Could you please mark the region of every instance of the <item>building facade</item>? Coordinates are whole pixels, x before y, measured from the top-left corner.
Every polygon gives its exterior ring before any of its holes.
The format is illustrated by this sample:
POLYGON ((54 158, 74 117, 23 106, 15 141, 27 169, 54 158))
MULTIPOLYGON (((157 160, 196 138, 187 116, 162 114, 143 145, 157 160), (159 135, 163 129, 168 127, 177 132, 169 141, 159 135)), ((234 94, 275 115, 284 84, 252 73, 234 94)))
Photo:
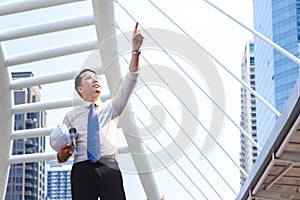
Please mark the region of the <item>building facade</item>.
MULTIPOLYGON (((43 200, 46 198, 45 189, 46 174, 45 171, 45 162, 39 162, 37 163, 20 163, 11 165, 10 170, 6 192, 5 200, 22 200, 26 199, 35 200, 43 200)), ((19 130, 44 127, 46 126, 45 111, 41 111, 39 112, 16 114, 14 117, 14 130, 19 130)), ((40 152, 45 152, 45 137, 41 137, 37 138, 33 138, 21 139, 14 140, 12 150, 12 155, 28 154, 40 152)), ((25 88, 18 90, 14 91, 14 105, 29 103, 38 102, 40 101, 40 87, 36 86, 35 87, 25 88)), ((12 79, 16 79, 30 77, 34 75, 30 72, 13 72, 12 75, 12 79)))
POLYGON ((70 166, 72 165, 72 161, 68 161, 66 164, 62 165, 63 164, 58 164, 57 161, 49 161, 47 166, 51 167, 47 170, 47 199, 56 200, 72 200, 71 188, 70 175, 71 171, 71 167, 67 167, 70 166))
MULTIPOLYGON (((299 75, 299 66, 276 50, 275 50, 257 37, 255 37, 255 49, 256 83, 256 91, 261 95, 280 112, 282 111, 299 75)), ((300 24, 300 0, 265 0, 263 1, 253 0, 254 20, 254 29, 267 37, 294 55, 299 57, 300 24)), ((257 101, 257 132, 258 142, 262 147, 268 138, 275 124, 277 118, 276 118, 275 114, 259 101, 257 101)))
MULTIPOLYGON (((242 129, 246 132, 257 142, 256 111, 256 98, 251 92, 247 90, 245 86, 241 86, 241 122, 240 124, 242 129)), ((245 46, 244 54, 242 62, 241 69, 242 80, 254 90, 255 90, 255 66, 254 45, 254 41, 248 41, 245 46)), ((240 139, 241 139, 240 165, 248 174, 250 172, 256 160, 258 153, 257 148, 248 138, 248 137, 241 133, 240 139)), ((246 180, 246 176, 241 172, 240 181, 241 185, 243 185, 245 180, 246 180)))

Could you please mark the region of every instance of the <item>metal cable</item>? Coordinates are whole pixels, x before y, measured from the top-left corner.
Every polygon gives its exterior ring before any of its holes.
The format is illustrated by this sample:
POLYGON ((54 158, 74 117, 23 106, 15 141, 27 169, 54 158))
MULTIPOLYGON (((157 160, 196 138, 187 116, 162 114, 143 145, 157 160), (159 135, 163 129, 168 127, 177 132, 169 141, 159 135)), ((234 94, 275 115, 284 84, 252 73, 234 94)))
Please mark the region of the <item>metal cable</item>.
MULTIPOLYGON (((179 180, 169 169, 161 160, 151 149, 147 144, 143 142, 143 143, 147 148, 155 157, 165 168, 163 169, 167 169, 167 170, 175 179, 187 192, 193 199, 196 199, 190 192, 179 180)), ((208 199, 205 195, 201 190, 194 182, 190 177, 191 176, 188 176, 184 170, 168 152, 166 151, 167 154, 173 159, 176 164, 181 170, 188 178, 206 199, 208 199)), ((142 125, 146 128, 149 133, 151 133, 151 132, 148 128, 136 114, 135 116, 142 125)), ((156 137, 154 137, 155 139, 162 148, 165 149, 161 143, 160 143, 156 137)), ((140 99, 138 100, 142 101, 135 92, 134 94, 140 99)))
MULTIPOLYGON (((196 147, 200 152, 201 154, 208 162, 223 180, 232 191, 236 194, 236 193, 230 185, 218 171, 214 166, 209 160, 197 146, 193 141, 192 138, 189 137, 185 131, 179 124, 177 121, 171 114, 163 104, 154 93, 147 85, 144 80, 140 77, 139 78, 147 88, 160 104, 169 115, 176 123, 180 129, 184 131, 185 134, 189 139, 196 147)), ((184 151, 172 137, 168 131, 166 130, 165 129, 158 119, 154 116, 150 109, 148 108, 147 107, 142 100, 138 97, 140 100, 155 119, 168 134, 173 141, 181 151, 182 152, 184 153, 184 151)), ((223 198, 217 193, 214 188, 209 182, 203 175, 190 159, 190 158, 187 157, 188 159, 192 164, 195 168, 202 176, 208 183, 218 195, 221 199, 223 198)), ((129 64, 127 60, 119 53, 117 52, 120 56, 122 56, 125 61, 129 64)), ((149 62, 147 63, 150 65, 151 65, 149 62)), ((199 120, 196 120, 200 123, 202 123, 198 121, 199 120)), ((121 30, 120 31, 123 33, 121 30)), ((127 37, 126 39, 128 39, 127 37)), ((155 70, 154 68, 153 70, 155 70)), ((178 96, 177 97, 178 99, 178 96)))
MULTIPOLYGON (((246 176, 248 176, 244 169, 241 168, 231 157, 226 151, 210 133, 197 118, 193 114, 187 106, 181 101, 181 103, 185 106, 187 110, 189 110, 191 114, 205 130, 217 144, 222 150, 232 161, 242 173, 246 176)), ((176 94, 171 88, 163 79, 159 74, 151 65, 147 60, 147 59, 143 57, 146 61, 152 68, 155 72, 160 78, 168 87, 173 93, 176 97, 176 94)), ((186 73, 178 64, 170 55, 168 55, 177 66, 186 74, 186 73)), ((215 104, 224 114, 225 115, 235 124, 233 120, 215 103, 215 104)), ((134 17, 131 16, 128 12, 123 6, 119 4, 126 13, 135 21, 134 17)), ((197 84, 198 88, 205 93, 212 102, 214 102, 214 100, 209 97, 201 88, 197 83, 194 84, 197 84)), ((165 50, 161 47, 162 50, 167 54, 168 54, 165 50)), ((238 126, 237 126, 241 131, 245 131, 238 126)), ((192 142, 193 142, 191 138, 189 138, 192 142)), ((144 31, 146 32, 147 31, 143 29, 143 31, 144 31)), ((194 144, 197 148, 199 148, 198 147, 194 144)), ((193 79, 190 80, 194 81, 193 79)), ((201 152, 200 148, 199 151, 201 152)), ((150 37, 152 36, 150 35, 149 35, 150 37)), ((187 75, 188 76, 190 77, 191 76, 187 75)), ((179 98, 178 98, 179 100, 181 99, 179 98)), ((189 137, 188 134, 187 137, 189 137)), ((155 41, 153 38, 152 39, 155 41)))
MULTIPOLYGON (((203 47, 195 40, 182 28, 173 20, 156 5, 150 0, 147 0, 158 10, 179 29, 190 39, 199 47, 203 50, 215 61, 227 72, 236 80, 241 84, 244 86, 253 94, 264 104, 271 110, 272 110, 277 117, 278 117, 281 115, 279 111, 278 111, 268 102, 259 94, 254 90, 246 83, 242 80, 240 79, 236 76, 222 64, 219 60, 203 47)), ((251 31, 249 30, 252 30, 248 28, 247 30, 251 31)), ((226 12, 222 11, 223 14, 226 12)), ((230 19, 234 20, 233 18, 230 19)), ((219 9, 218 9, 219 11, 221 10, 219 9)), ((256 34, 258 34, 257 32, 256 34)), ((298 62, 300 62, 299 60, 298 62)), ((257 147, 259 147, 258 145, 257 147)))
MULTIPOLYGON (((185 152, 173 138, 171 135, 165 128, 161 123, 151 111, 135 91, 134 93, 135 95, 143 105, 154 118, 159 124, 162 128, 168 135, 180 150, 186 157, 191 163, 198 172, 206 181, 210 186, 218 195, 221 199, 223 199, 222 198, 210 183, 193 162, 189 157, 184 154, 185 152)), ((178 164, 175 160, 170 154, 158 140, 156 137, 154 137, 155 139, 159 144, 165 151, 174 161, 182 170, 195 186, 196 187, 197 187, 200 192, 205 196, 198 187, 184 171, 178 164)), ((151 90, 140 76, 139 78, 149 90, 151 90)), ((119 54, 128 65, 130 63, 120 54, 119 54)), ((166 107, 160 102, 159 102, 162 107, 167 111, 166 107)), ((151 91, 151 94, 157 99, 158 99, 156 95, 151 91)), ((141 122, 147 130, 151 133, 145 124, 141 122)), ((175 120, 171 115, 170 113, 169 113, 173 120, 175 120)), ((179 126, 181 129, 183 128, 179 126)), ((136 114, 135 116, 137 117, 136 114)), ((141 121, 140 119, 139 121, 141 121)))

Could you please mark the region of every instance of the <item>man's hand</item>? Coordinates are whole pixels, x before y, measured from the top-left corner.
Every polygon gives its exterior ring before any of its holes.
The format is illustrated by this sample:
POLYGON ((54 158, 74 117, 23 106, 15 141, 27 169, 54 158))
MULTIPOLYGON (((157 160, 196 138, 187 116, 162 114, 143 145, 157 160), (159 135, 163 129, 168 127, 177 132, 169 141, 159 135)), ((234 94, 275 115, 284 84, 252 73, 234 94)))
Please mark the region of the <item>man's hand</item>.
POLYGON ((68 161, 68 159, 72 156, 74 151, 74 147, 73 147, 72 143, 64 145, 60 148, 59 154, 58 152, 57 157, 57 158, 59 162, 64 162, 68 161))
POLYGON ((140 50, 140 48, 143 42, 144 37, 143 36, 138 30, 137 27, 138 29, 138 22, 137 22, 135 27, 132 39, 133 50, 140 50))

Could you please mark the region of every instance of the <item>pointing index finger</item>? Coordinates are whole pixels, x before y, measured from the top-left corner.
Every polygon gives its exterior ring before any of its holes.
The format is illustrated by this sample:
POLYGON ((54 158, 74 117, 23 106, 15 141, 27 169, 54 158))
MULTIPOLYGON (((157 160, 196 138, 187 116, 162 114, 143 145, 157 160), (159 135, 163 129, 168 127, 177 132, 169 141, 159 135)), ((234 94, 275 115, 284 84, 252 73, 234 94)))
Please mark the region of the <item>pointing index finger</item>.
POLYGON ((139 24, 137 21, 135 27, 135 32, 136 32, 139 24))

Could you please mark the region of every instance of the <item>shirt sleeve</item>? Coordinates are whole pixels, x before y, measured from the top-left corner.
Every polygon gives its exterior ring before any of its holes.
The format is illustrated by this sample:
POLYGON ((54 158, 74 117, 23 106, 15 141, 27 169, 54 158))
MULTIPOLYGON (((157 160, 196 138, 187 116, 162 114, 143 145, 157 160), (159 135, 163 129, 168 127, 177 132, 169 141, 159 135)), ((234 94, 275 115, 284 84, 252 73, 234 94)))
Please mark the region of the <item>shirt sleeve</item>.
POLYGON ((65 124, 69 129, 71 127, 71 123, 69 117, 69 113, 67 113, 64 117, 62 123, 63 124, 65 124))
POLYGON ((115 97, 112 100, 113 114, 113 118, 119 116, 122 112, 126 106, 129 100, 129 98, 134 89, 135 86, 137 82, 138 72, 128 72, 125 77, 125 78, 122 83, 118 90, 115 97))

